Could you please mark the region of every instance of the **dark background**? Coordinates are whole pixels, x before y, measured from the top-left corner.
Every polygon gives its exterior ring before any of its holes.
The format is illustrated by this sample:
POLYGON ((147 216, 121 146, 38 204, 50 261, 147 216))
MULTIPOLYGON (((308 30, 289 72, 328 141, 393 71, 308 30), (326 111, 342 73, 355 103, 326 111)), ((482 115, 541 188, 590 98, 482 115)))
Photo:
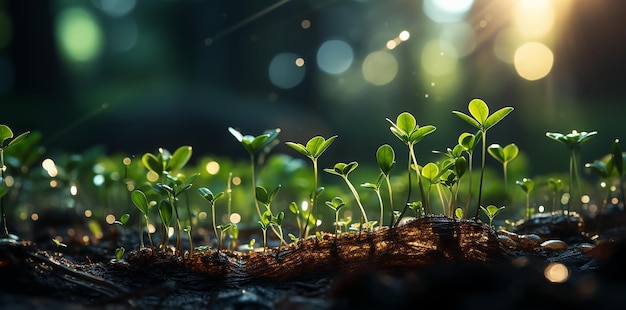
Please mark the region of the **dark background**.
MULTIPOLYGON (((280 141, 305 142, 314 135, 340 135, 325 157, 324 168, 338 161, 374 161, 374 152, 382 143, 390 143, 399 151, 403 145, 389 132, 386 118, 393 119, 404 110, 413 113, 421 125, 430 124, 437 126, 437 131, 416 145, 418 157, 434 161, 431 151, 454 147, 459 133, 475 130, 452 114, 452 110, 467 112, 467 103, 474 98, 484 99, 493 110, 506 106, 513 106, 516 110, 488 133, 489 143, 516 143, 529 161, 529 173, 566 171, 568 154, 564 146, 545 138, 545 132, 598 131, 598 135, 584 145, 582 161, 589 162, 607 153, 614 138, 623 138, 626 53, 626 2, 607 0, 581 1, 553 1, 567 4, 567 11, 556 11, 557 23, 545 41, 554 53, 554 65, 548 77, 532 82, 518 76, 512 65, 502 62, 492 54, 497 30, 511 24, 505 5, 493 6, 494 1, 476 0, 465 19, 471 25, 482 19, 500 21, 476 33, 481 38, 471 53, 459 59, 460 81, 454 91, 429 90, 419 68, 411 59, 438 26, 425 15, 419 0, 353 1, 349 0, 271 1, 245 1, 137 1, 131 11, 121 17, 113 17, 98 9, 98 1, 0 1, 2 27, 0 51, 0 122, 9 125, 17 134, 27 130, 42 132, 46 149, 80 152, 95 145, 104 145, 108 152, 135 154, 154 151, 159 147, 173 149, 186 144, 194 146, 194 154, 216 154, 246 158, 247 154, 226 129, 231 125, 246 134, 258 135, 268 128, 281 127, 280 141), (382 87, 361 83, 357 89, 326 86, 358 78, 353 75, 329 75, 316 68, 315 55, 320 43, 333 38, 343 38, 355 49, 353 67, 358 68, 364 57, 373 50, 372 41, 378 31, 396 34, 405 29, 411 31, 411 39, 392 51, 399 63, 399 72, 392 82, 382 87), (59 14, 76 5, 90 12, 102 33, 103 42, 99 55, 87 62, 70 61, 59 47, 56 30, 59 14), (306 62, 306 74, 299 86, 283 90, 269 82, 267 71, 271 58, 279 52, 297 52, 306 62), (118 26, 130 19, 138 31, 135 45, 124 51, 116 51, 110 46, 124 33, 118 26), (311 28, 302 29, 301 20, 310 20, 311 28)), ((277 150, 296 155, 281 144, 277 150)))

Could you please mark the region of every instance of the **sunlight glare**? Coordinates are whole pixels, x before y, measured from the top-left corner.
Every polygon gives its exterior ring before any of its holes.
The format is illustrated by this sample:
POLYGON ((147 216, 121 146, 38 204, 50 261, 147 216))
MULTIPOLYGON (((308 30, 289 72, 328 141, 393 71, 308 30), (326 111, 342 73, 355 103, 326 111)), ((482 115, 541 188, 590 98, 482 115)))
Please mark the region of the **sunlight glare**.
POLYGON ((362 67, 362 75, 366 81, 374 85, 380 86, 385 85, 394 80, 398 72, 398 63, 395 57, 391 53, 380 51, 369 53, 363 62, 362 67))
POLYGON ((548 75, 552 68, 554 60, 554 56, 551 50, 546 46, 537 42, 529 42, 519 47, 514 54, 514 65, 517 72, 524 79, 532 81, 541 79, 548 75))
POLYGON ((545 0, 518 0, 514 14, 514 23, 518 32, 527 38, 538 38, 546 35, 552 30, 555 20, 555 10, 553 1, 545 0))

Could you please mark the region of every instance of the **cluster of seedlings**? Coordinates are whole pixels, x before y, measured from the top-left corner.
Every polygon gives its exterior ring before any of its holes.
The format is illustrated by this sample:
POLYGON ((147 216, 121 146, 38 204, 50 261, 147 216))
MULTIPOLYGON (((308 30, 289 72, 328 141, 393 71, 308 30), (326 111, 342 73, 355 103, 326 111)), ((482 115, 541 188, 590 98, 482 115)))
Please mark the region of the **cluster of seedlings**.
MULTIPOLYGON (((258 227, 262 233, 262 250, 267 251, 269 231, 278 239, 280 247, 311 237, 323 238, 318 226, 320 200, 325 188, 319 184, 319 174, 324 172, 342 179, 352 195, 351 198, 335 196, 323 203, 334 213, 334 235, 337 239, 349 232, 370 233, 386 228, 395 228, 409 215, 417 217, 435 214, 436 207, 445 216, 452 218, 469 218, 478 219, 481 211, 492 226, 494 218, 506 207, 483 203, 483 187, 486 159, 489 155, 502 164, 504 184, 508 183, 508 166, 520 152, 514 142, 504 146, 488 143, 487 132, 513 111, 513 107, 505 107, 491 113, 487 104, 481 98, 469 101, 468 114, 458 111, 451 112, 473 127, 474 132, 464 132, 459 135, 455 146, 436 153, 441 155, 441 160, 422 164, 416 156, 415 145, 437 130, 434 125, 418 125, 415 117, 409 112, 400 113, 395 119, 388 119, 390 132, 404 144, 408 164, 403 172, 407 175, 408 192, 401 208, 397 208, 390 179, 396 162, 396 152, 390 144, 383 144, 375 151, 379 174, 376 181, 359 184, 361 188, 372 190, 376 195, 380 216, 374 220, 368 215, 357 188, 348 176, 360 166, 356 161, 335 163, 332 168, 319 169, 318 160, 337 138, 337 134, 330 137, 315 136, 304 143, 284 142, 298 154, 308 158, 312 166, 313 186, 307 196, 309 208, 305 210, 294 201, 288 207, 297 224, 297 232, 285 234, 283 227, 286 215, 272 204, 282 187, 279 183, 273 189, 256 185, 256 159, 264 149, 276 142, 281 129, 272 129, 256 136, 242 134, 238 129, 228 128, 233 137, 242 145, 249 155, 249 166, 251 174, 250 192, 254 199, 258 227), (358 221, 340 217, 340 212, 348 206, 347 201, 354 201, 358 209, 358 221), (477 190, 472 182, 475 167, 474 160, 479 160, 477 190), (459 201, 461 184, 467 178, 465 201, 459 201), (416 186, 420 199, 414 199, 411 191, 416 186), (389 222, 383 226, 383 214, 389 214, 389 222), (473 201, 476 213, 472 215, 468 214, 473 201), (481 158, 473 158, 477 148, 481 158)), ((182 171, 192 157, 192 147, 182 146, 171 152, 161 147, 157 153, 146 153, 141 156, 142 165, 152 177, 150 181, 128 191, 129 199, 141 214, 140 236, 141 248, 147 247, 144 241, 146 233, 150 248, 171 249, 168 231, 173 227, 175 239, 174 251, 176 255, 185 256, 182 237, 186 235, 189 242, 189 253, 203 249, 224 250, 224 238, 230 239, 229 250, 238 238, 239 228, 235 222, 220 223, 216 216, 216 204, 223 198, 227 199, 229 220, 231 213, 232 192, 230 174, 226 191, 215 192, 207 187, 192 188, 200 173, 185 175, 182 171), (199 195, 210 209, 214 245, 195 247, 192 242, 193 215, 188 204, 181 204, 181 196, 199 195), (155 211, 160 221, 160 239, 156 243, 150 232, 151 220, 155 211)), ((567 134, 547 132, 546 136, 550 139, 566 145, 570 151, 569 192, 572 197, 581 196, 578 157, 580 145, 598 133, 573 131, 567 134)), ((586 165, 604 179, 619 179, 621 192, 625 156, 620 147, 619 140, 615 140, 609 155, 586 165)), ((10 238, 2 197, 9 191, 3 154, 5 150, 20 142, 29 132, 14 137, 9 126, 0 125, 0 164, 2 168, 0 180, 0 201, 4 237, 10 238)), ((536 184, 529 177, 514 182, 526 195, 525 217, 529 218, 535 211, 530 206, 531 194, 536 184)), ((556 211, 558 193, 563 189, 564 182, 558 178, 550 178, 547 185, 552 196, 552 212, 556 211)), ((115 223, 123 228, 127 225, 131 214, 125 213, 115 223)), ((122 244, 115 252, 115 258, 122 261, 125 251, 123 239, 122 244)), ((255 239, 238 247, 253 251, 255 239)), ((569 203, 561 210, 568 212, 569 203)), ((130 161, 123 163, 127 169, 130 161)))

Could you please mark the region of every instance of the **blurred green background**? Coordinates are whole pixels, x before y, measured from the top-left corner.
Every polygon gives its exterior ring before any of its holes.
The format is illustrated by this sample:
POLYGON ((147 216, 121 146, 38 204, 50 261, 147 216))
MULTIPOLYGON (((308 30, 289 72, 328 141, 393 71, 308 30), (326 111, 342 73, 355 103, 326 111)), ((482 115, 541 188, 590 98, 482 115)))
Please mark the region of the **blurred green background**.
MULTIPOLYGON (((470 99, 481 98, 494 110, 508 105, 516 109, 489 132, 488 143, 517 144, 522 154, 519 164, 524 176, 568 172, 568 149, 546 137, 545 132, 598 131, 598 135, 582 146, 581 163, 590 162, 608 153, 614 139, 624 137, 624 77, 626 66, 626 1, 527 0, 507 1, 465 0, 343 0, 141 1, 129 0, 53 1, 0 1, 0 122, 10 126, 17 134, 28 130, 42 133, 41 144, 50 152, 82 152, 98 145, 110 154, 140 155, 162 147, 173 150, 182 145, 193 145, 195 161, 205 154, 247 159, 247 153, 226 129, 231 126, 246 134, 257 135, 270 128, 282 128, 279 140, 303 143, 315 135, 340 136, 320 160, 320 168, 331 167, 337 161, 375 164, 375 150, 384 142, 392 145, 404 160, 403 145, 391 134, 387 120, 407 110, 417 117, 419 125, 436 125, 437 131, 416 145, 417 155, 421 162, 438 160, 432 151, 455 146, 459 133, 475 130, 450 112, 454 110, 466 112, 470 99)), ((281 142, 274 151, 299 156, 281 142)), ((488 156, 487 164, 496 169, 502 166, 488 156)))

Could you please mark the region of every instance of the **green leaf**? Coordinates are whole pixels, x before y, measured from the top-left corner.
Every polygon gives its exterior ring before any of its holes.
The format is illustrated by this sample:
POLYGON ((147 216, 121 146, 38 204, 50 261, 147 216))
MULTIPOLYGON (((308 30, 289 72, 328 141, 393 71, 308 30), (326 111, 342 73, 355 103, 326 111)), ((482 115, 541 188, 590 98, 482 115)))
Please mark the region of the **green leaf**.
POLYGON ((120 220, 119 220, 123 227, 126 223, 127 223, 130 218, 130 214, 126 213, 120 216, 120 220))
POLYGON ((474 127, 478 129, 482 128, 481 127, 481 124, 470 116, 462 112, 456 111, 452 111, 452 113, 456 115, 469 124, 474 127))
POLYGON ((455 213, 456 217, 460 219, 463 218, 464 214, 463 213, 463 209, 459 207, 457 207, 455 211, 455 213))
POLYGON ((376 155, 377 162, 380 169, 382 173, 386 176, 388 176, 391 170, 395 163, 395 153, 392 147, 388 143, 380 146, 377 150, 376 155))
POLYGON ((13 138, 13 133, 11 129, 6 125, 2 124, 0 124, 0 148, 4 148, 4 142, 8 139, 13 138))
POLYGON ((181 146, 173 153, 169 160, 165 169, 170 172, 176 172, 183 168, 187 164, 190 159, 192 155, 192 146, 181 146))
POLYGON ((411 113, 407 112, 403 112, 397 116, 396 122, 397 128, 401 130, 401 132, 407 136, 408 136, 414 131, 417 126, 417 123, 415 118, 411 113))
POLYGON ((141 161, 146 168, 151 171, 156 173, 160 176, 163 172, 163 166, 160 160, 154 154, 148 153, 146 153, 142 156, 141 161))
POLYGON ((439 168, 435 163, 429 162, 422 168, 421 173, 422 176, 427 179, 432 183, 436 183, 438 181, 437 179, 439 172, 439 168))
POLYGON ((307 157, 311 158, 313 157, 310 153, 305 146, 299 143, 289 142, 284 143, 301 154, 307 157))
POLYGON ((298 206, 296 202, 291 202, 288 208, 289 208, 289 209, 292 213, 297 215, 298 213, 299 215, 299 210, 298 206))
POLYGON ((210 189, 203 187, 198 189, 198 193, 206 200, 211 204, 213 204, 216 198, 210 189))
POLYGON ((529 193, 533 190, 534 186, 534 181, 531 179, 527 178, 523 178, 520 182, 520 180, 516 181, 516 183, 524 192, 529 193))
POLYGON ((311 155, 312 158, 319 158, 322 154, 332 143, 337 137, 337 135, 333 136, 332 136, 328 139, 324 139, 323 137, 319 136, 314 137, 307 142, 306 148, 311 155))
POLYGON ((495 112, 487 118, 485 122, 484 123, 484 130, 487 130, 503 119, 505 117, 511 112, 513 111, 513 107, 504 107, 495 112))
POLYGON ((420 141, 426 136, 430 134, 436 130, 436 127, 431 125, 426 125, 416 129, 415 131, 410 134, 409 139, 410 143, 414 144, 420 141))
POLYGON ((29 133, 30 135, 30 130, 19 135, 10 141, 6 147, 5 148, 5 149, 13 145, 14 145, 25 138, 29 133))
POLYGON ((519 153, 519 148, 514 144, 512 143, 502 148, 499 144, 492 144, 487 148, 488 152, 491 156, 497 160, 502 163, 507 163, 516 158, 519 153))
POLYGON ((260 202, 267 206, 268 205, 270 204, 270 199, 268 195, 267 191, 264 187, 260 186, 257 186, 255 190, 255 198, 260 202))
POLYGON ((487 105, 483 100, 479 99, 472 99, 468 105, 468 109, 473 118, 484 127, 485 122, 487 119, 489 115, 489 109, 487 105))
POLYGON ((548 181, 548 187, 551 192, 556 192, 560 190, 563 186, 563 183, 561 179, 549 178, 548 181))
POLYGON ((146 196, 144 192, 140 190, 134 190, 131 194, 131 199, 134 204, 142 213, 142 214, 147 215, 149 211, 149 205, 146 196))
POLYGON ((172 206, 171 204, 168 200, 164 199, 159 202, 159 207, 158 207, 160 219, 164 226, 169 226, 172 216, 172 206))

